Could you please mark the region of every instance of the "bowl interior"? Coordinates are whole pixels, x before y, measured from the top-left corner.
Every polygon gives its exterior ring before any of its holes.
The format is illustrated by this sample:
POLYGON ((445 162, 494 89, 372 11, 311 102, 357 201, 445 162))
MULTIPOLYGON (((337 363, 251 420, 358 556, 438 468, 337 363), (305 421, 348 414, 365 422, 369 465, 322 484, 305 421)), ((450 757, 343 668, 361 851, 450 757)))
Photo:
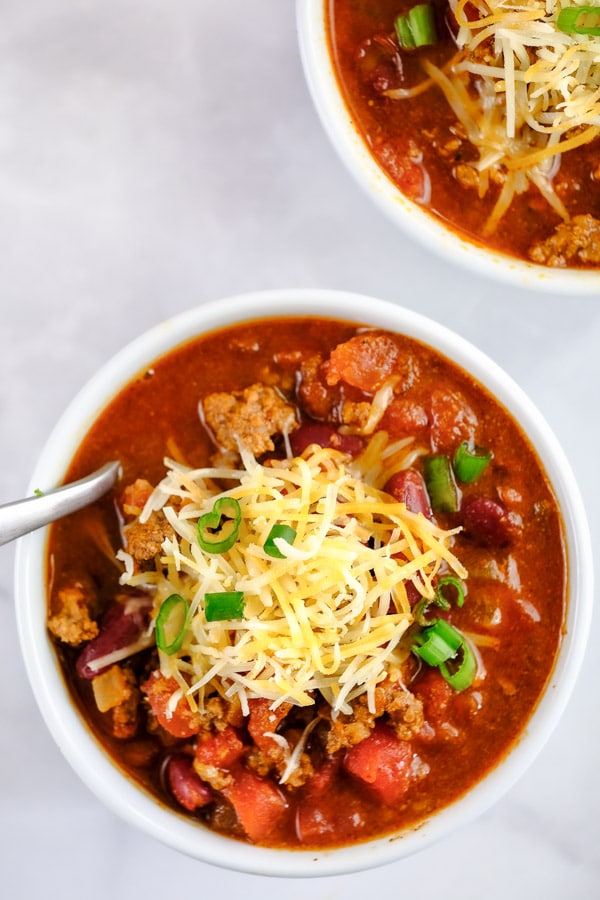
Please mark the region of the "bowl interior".
POLYGON ((497 366, 469 343, 436 323, 416 313, 373 298, 341 292, 300 290, 257 293, 209 303, 162 323, 129 345, 108 362, 73 400, 51 434, 31 480, 31 488, 49 489, 59 484, 86 430, 117 391, 160 355, 197 334, 239 321, 282 315, 316 315, 364 322, 364 310, 368 310, 369 323, 408 335, 433 346, 483 383, 521 423, 538 453, 554 488, 563 515, 568 549, 569 601, 566 632, 552 680, 519 742, 503 762, 463 798, 408 833, 346 848, 321 852, 268 850, 240 843, 218 835, 165 808, 121 773, 92 735, 71 702, 45 627, 46 610, 45 529, 20 539, 16 559, 16 607, 21 646, 32 688, 47 726, 70 764, 92 791, 125 820, 172 847, 204 861, 244 872, 294 877, 341 874, 390 862, 419 850, 481 813, 517 780, 538 753, 558 721, 574 685, 584 651, 590 622, 592 595, 592 556, 584 509, 571 469, 548 425, 517 385, 497 366))
POLYGON ((354 123, 341 92, 330 54, 327 29, 327 0, 297 0, 297 24, 302 62, 309 90, 323 126, 339 156, 353 177, 370 198, 391 220, 411 237, 452 264, 458 264, 473 273, 524 288, 561 293, 598 293, 600 278, 598 271, 550 268, 523 261, 477 246, 449 228, 418 204, 408 200, 379 167, 354 123))

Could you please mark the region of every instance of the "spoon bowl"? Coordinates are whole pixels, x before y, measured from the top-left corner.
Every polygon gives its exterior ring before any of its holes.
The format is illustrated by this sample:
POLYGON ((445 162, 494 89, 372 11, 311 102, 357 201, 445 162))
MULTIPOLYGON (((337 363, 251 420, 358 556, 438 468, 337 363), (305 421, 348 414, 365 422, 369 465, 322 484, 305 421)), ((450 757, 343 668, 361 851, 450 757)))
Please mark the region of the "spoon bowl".
POLYGON ((95 501, 105 494, 115 483, 121 464, 116 461, 111 461, 84 478, 46 493, 42 493, 20 500, 8 503, 0 506, 0 546, 50 523, 95 501))

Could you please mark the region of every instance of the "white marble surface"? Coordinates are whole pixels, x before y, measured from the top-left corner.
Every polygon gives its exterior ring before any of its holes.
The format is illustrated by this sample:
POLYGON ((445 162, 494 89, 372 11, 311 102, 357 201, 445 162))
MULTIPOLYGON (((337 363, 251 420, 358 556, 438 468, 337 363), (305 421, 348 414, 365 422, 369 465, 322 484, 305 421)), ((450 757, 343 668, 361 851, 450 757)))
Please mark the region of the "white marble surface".
MULTIPOLYGON (((55 420, 76 391, 107 358, 141 330, 205 300, 246 290, 285 286, 342 287, 377 295, 419 310, 451 326, 484 349, 526 389, 555 430, 581 483, 596 541, 600 525, 598 390, 600 386, 600 311, 596 297, 543 295, 496 285, 454 269, 409 243, 371 206, 340 165, 322 131, 305 86, 298 57, 293 0, 0 0, 0 504, 20 496, 55 420)), ((375 894, 440 899, 600 898, 600 779, 598 773, 600 718, 596 654, 600 639, 596 620, 580 681, 563 721, 530 772, 486 815, 448 840, 405 862, 351 877, 287 882, 225 872, 183 857, 131 829, 102 807, 70 770, 48 734, 35 705, 18 649, 13 602, 13 546, 0 547, 0 892, 7 900, 128 898, 205 895, 212 890, 248 897, 329 900, 375 894)))

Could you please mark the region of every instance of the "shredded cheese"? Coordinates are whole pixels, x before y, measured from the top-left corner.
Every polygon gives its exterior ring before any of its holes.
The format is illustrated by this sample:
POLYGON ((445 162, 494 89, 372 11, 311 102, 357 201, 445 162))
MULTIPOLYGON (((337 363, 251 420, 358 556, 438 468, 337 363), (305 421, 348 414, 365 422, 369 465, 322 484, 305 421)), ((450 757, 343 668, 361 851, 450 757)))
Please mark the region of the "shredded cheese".
MULTIPOLYGON (((573 4, 562 0, 449 0, 458 28, 456 39, 459 51, 442 70, 425 59, 424 67, 428 79, 417 87, 419 91, 433 84, 441 89, 479 155, 473 166, 479 181, 479 195, 483 197, 491 183, 503 184, 485 230, 492 232, 517 195, 534 184, 552 208, 567 222, 570 216, 552 184, 561 155, 600 136, 600 38, 591 35, 565 34, 557 29, 556 20, 562 7, 573 4)), ((409 93, 403 89, 386 93, 393 99, 401 99, 409 93)))
MULTIPOLYGON (((192 708, 202 708, 205 697, 216 691, 228 698, 238 697, 245 713, 250 698, 269 698, 273 708, 286 701, 303 707, 314 704, 317 693, 326 699, 335 713, 351 711, 350 702, 365 691, 371 698, 375 688, 409 651, 400 649, 401 639, 413 621, 406 588, 411 582, 423 596, 433 596, 433 582, 441 566, 464 578, 467 573, 451 551, 454 531, 444 531, 420 514, 413 514, 374 485, 382 474, 373 464, 371 447, 355 462, 335 449, 311 447, 301 456, 262 465, 244 451, 240 470, 215 468, 191 470, 169 459, 166 476, 152 493, 140 518, 143 522, 152 512, 162 508, 175 533, 162 544, 162 555, 153 571, 135 572, 127 565, 121 579, 122 583, 154 591, 156 613, 167 596, 178 592, 189 604, 188 626, 181 649, 174 655, 159 654, 164 675, 176 678, 192 708), (237 541, 225 554, 204 553, 196 538, 197 521, 223 495, 238 500, 242 516, 237 541), (203 607, 206 592, 243 591, 245 609, 242 619, 207 622, 203 607), (281 540, 282 560, 268 555, 262 546, 275 523, 290 524, 297 533, 292 545, 281 540), (229 484, 227 491, 218 491, 216 482, 229 484), (361 467, 367 460, 368 477, 361 467)), ((381 431, 373 439, 380 459, 412 458, 414 450, 404 442, 389 445, 384 456, 381 431)))

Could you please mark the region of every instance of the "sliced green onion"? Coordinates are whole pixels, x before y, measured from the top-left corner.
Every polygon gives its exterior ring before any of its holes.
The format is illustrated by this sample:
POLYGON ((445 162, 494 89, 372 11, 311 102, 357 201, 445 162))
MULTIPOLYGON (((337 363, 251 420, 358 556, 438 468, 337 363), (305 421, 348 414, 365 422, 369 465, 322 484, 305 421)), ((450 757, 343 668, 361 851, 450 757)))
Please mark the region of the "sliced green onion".
POLYGON ((437 31, 435 21, 435 9, 432 3, 414 5, 406 15, 398 16, 395 20, 394 24, 397 37, 402 49, 409 50, 436 43, 437 39, 437 31))
POLYGON ((286 555, 280 551, 275 542, 275 539, 281 539, 291 545, 293 544, 297 533, 293 527, 283 524, 275 524, 271 529, 269 534, 264 544, 264 550, 270 556, 276 558, 286 558, 286 555))
POLYGON ((423 598, 416 603, 413 609, 413 615, 414 619, 420 627, 424 628, 433 624, 438 620, 435 619, 430 621, 426 619, 426 615, 432 605, 446 611, 450 609, 453 601, 459 607, 463 606, 465 598, 465 589, 463 583, 458 579, 453 576, 443 576, 438 580, 433 597, 423 598), (453 589, 448 594, 447 589, 449 587, 453 589))
POLYGON ((214 554, 222 554, 231 548, 237 539, 241 520, 241 510, 239 502, 235 498, 227 497, 221 497, 214 504, 212 510, 199 518, 197 528, 198 541, 202 549, 206 552, 214 554))
POLYGON ((243 616, 244 605, 243 592, 239 591, 205 593, 205 617, 207 622, 241 619, 243 616))
POLYGON ((438 666, 455 656, 463 642, 463 637, 455 628, 443 619, 438 619, 436 622, 415 635, 411 649, 416 653, 430 666, 438 666))
POLYGON ((474 482, 481 474, 489 463, 493 456, 492 452, 476 448, 471 450, 466 442, 462 442, 459 446, 455 454, 453 464, 455 473, 459 481, 466 483, 474 482))
POLYGON ((175 653, 181 648, 184 638, 189 607, 185 599, 178 594, 172 594, 163 601, 158 613, 155 624, 156 643, 159 649, 169 655, 175 653))
POLYGON ((557 18, 557 29, 565 33, 572 33, 596 36, 600 36, 600 7, 594 6, 590 7, 586 6, 574 6, 561 9, 557 18))
POLYGON ((407 16, 403 15, 397 17, 394 22, 396 34, 401 48, 407 50, 414 49, 416 45, 411 31, 407 16))
POLYGON ((450 602, 440 593, 436 592, 434 596, 430 598, 423 598, 413 607, 413 615, 414 619, 420 627, 426 627, 435 623, 438 619, 427 620, 426 615, 429 610, 430 606, 434 605, 441 609, 446 610, 450 610, 450 602))
POLYGON ((447 660, 440 664, 439 668, 441 673, 445 679, 455 690, 460 691, 464 690, 472 685, 477 669, 477 661, 467 641, 463 637, 463 641, 455 658, 447 660))
POLYGON ((457 511, 459 506, 459 495, 450 463, 449 458, 443 455, 425 457, 423 461, 425 482, 433 510, 437 512, 445 512, 452 513, 457 511))
POLYGON ((465 599, 465 589, 463 583, 455 577, 450 575, 439 578, 436 587, 436 596, 438 604, 447 610, 450 606, 452 597, 448 597, 445 589, 449 586, 454 589, 455 594, 454 601, 457 607, 462 607, 465 599), (440 599, 446 602, 445 606, 439 602, 440 599))

